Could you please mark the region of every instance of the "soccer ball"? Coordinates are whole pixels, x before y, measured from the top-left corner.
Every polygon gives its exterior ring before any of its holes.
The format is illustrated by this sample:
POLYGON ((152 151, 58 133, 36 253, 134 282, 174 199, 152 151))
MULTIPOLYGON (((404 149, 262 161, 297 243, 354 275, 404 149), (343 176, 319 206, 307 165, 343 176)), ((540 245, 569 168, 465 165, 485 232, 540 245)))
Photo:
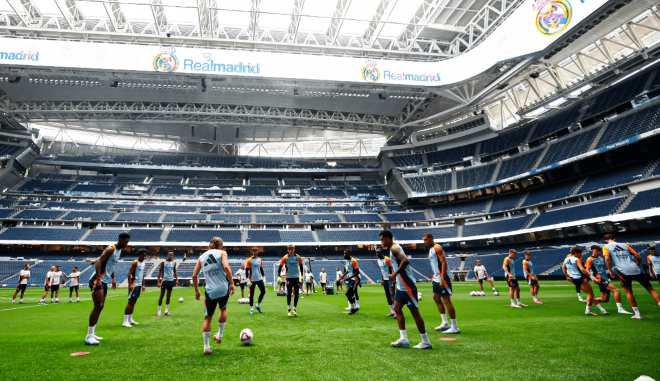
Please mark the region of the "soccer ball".
POLYGON ((420 292, 419 291, 417 297, 418 301, 421 301, 422 299, 422 293, 420 292))
POLYGON ((180 303, 183 303, 184 299, 183 297, 180 297, 179 300, 180 303))
POLYGON ((495 291, 494 294, 495 296, 499 296, 499 292, 497 291, 495 291))
POLYGON ((473 290, 471 293, 470 291, 470 296, 475 296, 475 292, 473 290))
POLYGON ((481 291, 480 294, 480 296, 485 296, 486 295, 484 291, 481 291))
POLYGON ((240 341, 245 345, 249 345, 253 340, 254 335, 252 331, 252 330, 245 328, 247 329, 243 329, 240 333, 240 341))

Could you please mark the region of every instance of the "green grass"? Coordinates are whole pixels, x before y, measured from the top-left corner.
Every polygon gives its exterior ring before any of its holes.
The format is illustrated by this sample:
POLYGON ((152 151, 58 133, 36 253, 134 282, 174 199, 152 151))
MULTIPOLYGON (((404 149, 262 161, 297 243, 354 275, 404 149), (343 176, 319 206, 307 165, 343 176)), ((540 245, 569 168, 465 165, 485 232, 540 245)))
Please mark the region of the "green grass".
MULTIPOLYGON (((137 302, 134 319, 141 324, 131 329, 121 327, 127 289, 111 291, 97 327, 97 334, 105 338, 97 348, 83 345, 91 305, 89 289, 81 289, 82 303, 68 304, 68 288, 62 298, 63 304, 33 307, 41 296, 40 289, 28 289, 25 305, 10 305, 13 290, 0 289, 0 335, 1 379, 98 379, 169 379, 297 380, 520 380, 633 380, 643 374, 660 380, 660 308, 639 286, 635 290, 644 320, 634 321, 627 315, 618 315, 613 300, 606 307, 612 316, 584 316, 584 304, 578 302, 572 285, 559 281, 542 283, 540 295, 545 305, 533 305, 528 289, 522 288, 522 299, 529 307, 522 309, 507 308, 506 284, 497 282, 502 296, 469 297, 469 291, 479 289, 475 283, 454 284, 454 301, 461 333, 455 342, 438 341, 443 335, 432 329, 441 323, 429 283, 419 287, 424 296, 421 309, 434 349, 427 351, 391 348, 389 343, 399 338, 396 320, 384 316, 389 312, 381 286, 365 286, 360 289, 361 309, 355 317, 342 313, 347 304, 345 296, 325 296, 318 293, 299 301, 297 318, 287 318, 285 297, 277 297, 270 287, 262 305, 264 314, 249 315, 249 306, 237 304, 237 296, 231 297, 228 309, 229 317, 222 345, 212 343, 213 355, 204 357, 201 329, 204 311, 203 302, 194 300, 193 288, 174 290, 171 308, 172 317, 152 318, 157 312, 157 289, 148 289, 137 302), (256 339, 251 346, 240 345, 239 332, 244 328, 252 328, 256 339), (71 352, 90 351, 89 356, 71 357, 71 352), (181 295, 186 299, 182 305, 176 301, 181 295)), ((405 311, 411 347, 420 341, 418 331, 409 313, 405 311)), ((624 300, 624 307, 630 310, 629 304, 624 300)))

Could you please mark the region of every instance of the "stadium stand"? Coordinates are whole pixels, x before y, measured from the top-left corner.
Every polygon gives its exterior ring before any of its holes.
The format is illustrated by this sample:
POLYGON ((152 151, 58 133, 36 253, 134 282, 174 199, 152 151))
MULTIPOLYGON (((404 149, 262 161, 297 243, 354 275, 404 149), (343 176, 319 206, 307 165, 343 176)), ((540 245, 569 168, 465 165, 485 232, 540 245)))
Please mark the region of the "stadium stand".
POLYGON ((614 199, 580 205, 572 207, 563 208, 555 211, 548 209, 545 213, 541 213, 538 218, 534 221, 530 227, 537 227, 557 224, 579 220, 600 217, 613 214, 617 205, 619 205, 622 200, 621 198, 614 199))
POLYGON ((544 149, 538 149, 528 153, 524 153, 502 161, 502 164, 498 174, 496 180, 501 180, 523 173, 530 171, 538 160, 544 149))
POLYGON ((172 229, 168 235, 166 241, 169 242, 187 242, 206 243, 210 242, 213 237, 221 237, 225 243, 233 242, 234 243, 241 242, 241 234, 240 230, 228 230, 230 229, 223 230, 201 229, 172 229))
POLYGON ((9 228, 0 234, 0 239, 9 240, 34 241, 77 241, 86 231, 86 229, 39 227, 17 227, 13 228, 9 228))

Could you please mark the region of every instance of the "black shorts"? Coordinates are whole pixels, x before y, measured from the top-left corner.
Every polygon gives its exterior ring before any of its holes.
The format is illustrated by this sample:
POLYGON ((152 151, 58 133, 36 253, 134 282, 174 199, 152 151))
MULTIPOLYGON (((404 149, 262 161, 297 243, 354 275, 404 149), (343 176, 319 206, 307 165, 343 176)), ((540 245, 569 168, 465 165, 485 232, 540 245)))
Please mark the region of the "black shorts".
POLYGON ((312 283, 311 282, 307 282, 305 283, 306 287, 310 288, 312 287, 312 283))
POLYGON ((446 283, 446 287, 441 289, 440 284, 441 283, 436 282, 432 282, 433 292, 434 294, 438 294, 442 296, 451 296, 452 294, 452 287, 451 278, 450 280, 448 276, 445 276, 444 279, 446 283))
POLYGON ((282 282, 281 281, 280 286, 284 287, 286 284, 286 282, 282 282))
POLYGON ((326 287, 326 283, 321 283, 321 287, 324 288, 326 287))
POLYGON ((619 272, 618 274, 622 287, 627 288, 632 287, 633 281, 637 281, 639 283, 645 288, 653 287, 649 281, 643 274, 631 275, 626 275, 619 272))
POLYGON ((394 301, 407 306, 411 309, 417 309, 418 307, 417 294, 417 290, 415 286, 407 291, 396 290, 394 298, 394 301))
POLYGON ((161 290, 166 290, 171 291, 175 286, 175 281, 173 280, 169 281, 162 281, 161 286, 161 290))
POLYGON ((357 290, 358 284, 359 286, 359 282, 356 278, 352 278, 354 279, 350 279, 346 284, 348 290, 349 289, 357 290))
POLYGON ((94 276, 90 279, 89 284, 89 286, 91 290, 92 293, 97 292, 95 291, 103 290, 104 296, 108 295, 107 294, 108 287, 107 283, 103 282, 99 279, 98 282, 96 276, 94 276))
POLYGON ((60 286, 59 284, 57 285, 51 285, 50 287, 50 291, 53 292, 59 291, 60 286))
POLYGON ((291 287, 294 291, 296 289, 300 286, 300 282, 298 278, 287 278, 287 287, 291 287))
POLYGON ((511 288, 518 287, 519 285, 517 279, 513 278, 508 278, 510 279, 507 279, 508 286, 511 288))
POLYGON ((336 285, 337 287, 341 287, 342 284, 341 281, 336 281, 336 285))
POLYGON ((382 284, 383 287, 387 289, 394 288, 396 285, 396 283, 388 279, 384 279, 381 284, 382 284))
POLYGON ((22 291, 24 292, 26 290, 27 284, 18 284, 16 290, 18 291, 22 291))
POLYGON ((610 293, 610 290, 607 289, 610 283, 609 281, 603 280, 601 278, 601 282, 599 284, 598 282, 599 288, 601 293, 610 293))
POLYGON ((137 299, 140 297, 141 291, 142 286, 136 286, 134 287, 129 289, 128 299, 137 299))
POLYGON ((588 283, 588 282, 587 278, 581 278, 575 279, 577 278, 571 278, 572 283, 577 287, 581 287, 583 284, 588 283))
POLYGON ((228 303, 229 297, 229 293, 225 296, 214 299, 211 299, 205 291, 205 297, 204 301, 205 307, 205 316, 210 317, 214 315, 216 308, 225 309, 228 303))
POLYGON ((70 291, 75 290, 77 293, 79 290, 79 286, 77 285, 75 286, 70 286, 70 291))
POLYGON ((263 280, 258 280, 260 281, 255 281, 251 283, 251 288, 259 287, 260 288, 265 287, 265 284, 263 280))
POLYGON ((50 287, 47 285, 43 286, 45 287, 45 291, 48 292, 50 287))
POLYGON ((538 281, 537 280, 533 280, 530 278, 526 279, 528 280, 528 284, 531 285, 537 285, 538 283, 538 281))

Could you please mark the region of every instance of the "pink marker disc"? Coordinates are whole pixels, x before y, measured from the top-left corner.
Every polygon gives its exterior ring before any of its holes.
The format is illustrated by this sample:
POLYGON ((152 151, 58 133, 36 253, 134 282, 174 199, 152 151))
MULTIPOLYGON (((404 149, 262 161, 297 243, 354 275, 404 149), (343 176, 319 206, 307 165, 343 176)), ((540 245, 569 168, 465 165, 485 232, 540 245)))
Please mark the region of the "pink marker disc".
POLYGON ((351 311, 342 311, 342 313, 347 314, 351 311))
POLYGON ((442 337, 444 338, 440 338, 440 341, 448 341, 448 342, 452 341, 456 341, 456 339, 454 338, 448 338, 442 337))
POLYGON ((71 356, 83 356, 88 355, 91 353, 89 352, 75 352, 77 353, 72 353, 71 356))
POLYGON ((158 318, 158 316, 151 316, 151 318, 158 318))

